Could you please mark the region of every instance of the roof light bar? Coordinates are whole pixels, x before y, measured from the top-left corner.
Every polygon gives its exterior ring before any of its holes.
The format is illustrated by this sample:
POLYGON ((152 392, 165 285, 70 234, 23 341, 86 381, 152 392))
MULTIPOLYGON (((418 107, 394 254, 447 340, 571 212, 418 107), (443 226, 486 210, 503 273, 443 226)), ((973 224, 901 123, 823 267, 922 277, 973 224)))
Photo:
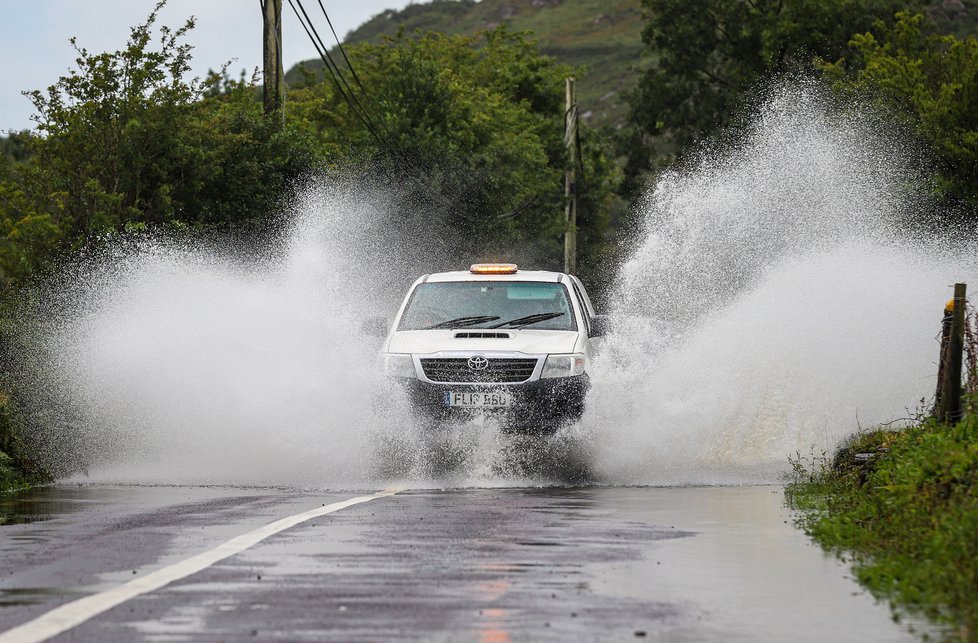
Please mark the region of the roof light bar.
POLYGON ((515 274, 518 270, 518 265, 510 263, 482 263, 471 265, 470 272, 474 274, 491 275, 496 275, 515 274))

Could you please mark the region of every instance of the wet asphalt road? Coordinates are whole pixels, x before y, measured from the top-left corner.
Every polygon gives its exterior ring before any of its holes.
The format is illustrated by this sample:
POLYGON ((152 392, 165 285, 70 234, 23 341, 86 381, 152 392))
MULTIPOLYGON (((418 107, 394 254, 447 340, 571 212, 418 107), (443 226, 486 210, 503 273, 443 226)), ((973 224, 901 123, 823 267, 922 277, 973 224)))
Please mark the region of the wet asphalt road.
MULTIPOLYGON (((901 641, 915 638, 847 577, 844 566, 825 555, 792 526, 779 487, 746 488, 636 488, 413 490, 352 507, 298 525, 164 588, 134 598, 54 638, 63 641, 416 640, 436 641, 639 640, 678 641, 901 641)), ((0 633, 65 603, 110 588, 186 558, 277 519, 362 494, 177 487, 59 487, 6 497, 0 507, 10 524, 0 526, 0 633)))

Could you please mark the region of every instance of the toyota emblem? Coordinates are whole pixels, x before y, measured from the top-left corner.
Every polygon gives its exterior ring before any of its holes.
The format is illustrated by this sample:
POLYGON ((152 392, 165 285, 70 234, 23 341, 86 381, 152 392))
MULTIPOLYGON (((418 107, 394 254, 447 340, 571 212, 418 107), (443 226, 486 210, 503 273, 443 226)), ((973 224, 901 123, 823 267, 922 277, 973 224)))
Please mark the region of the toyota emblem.
POLYGON ((470 370, 475 371, 483 371, 487 369, 489 365, 489 360, 482 356, 474 356, 469 359, 467 363, 470 370))

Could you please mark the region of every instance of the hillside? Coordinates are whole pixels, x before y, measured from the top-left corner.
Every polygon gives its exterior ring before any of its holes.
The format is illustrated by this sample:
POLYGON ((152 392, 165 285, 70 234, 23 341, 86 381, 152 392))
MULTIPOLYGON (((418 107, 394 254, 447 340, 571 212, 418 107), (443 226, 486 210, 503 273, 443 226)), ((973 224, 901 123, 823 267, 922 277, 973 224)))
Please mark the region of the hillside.
MULTIPOLYGON (((434 0, 430 2, 409 5, 401 10, 386 10, 346 35, 344 43, 377 42, 385 35, 392 35, 402 28, 409 33, 416 31, 436 31, 452 34, 470 34, 504 24, 515 30, 532 31, 544 52, 572 65, 585 67, 588 71, 578 82, 578 96, 583 116, 594 125, 621 125, 627 111, 621 97, 622 91, 633 85, 643 64, 641 34, 643 23, 639 0, 434 0)), ((978 0, 929 0, 923 9, 934 22, 937 31, 972 37, 978 30, 978 0)), ((299 63, 312 71, 322 69, 322 62, 318 59, 299 63)), ((301 77, 297 65, 287 75, 288 82, 298 82, 301 77)))
POLYGON ((960 38, 978 35, 978 0, 930 0, 925 9, 925 13, 935 24, 936 30, 943 33, 951 33, 960 38))
MULTIPOLYGON (((639 0, 486 0, 436 0, 430 3, 410 5, 400 11, 388 10, 374 17, 347 35, 343 43, 374 42, 403 28, 407 31, 437 31, 452 34, 470 34, 504 24, 514 30, 532 31, 544 52, 572 65, 586 67, 587 73, 577 81, 578 98, 583 116, 596 125, 622 123, 626 109, 620 100, 621 92, 635 82, 643 48, 640 37, 642 22, 639 0)), ((308 70, 322 69, 321 60, 301 62, 308 70)), ((287 75, 288 82, 299 81, 297 65, 287 75)))

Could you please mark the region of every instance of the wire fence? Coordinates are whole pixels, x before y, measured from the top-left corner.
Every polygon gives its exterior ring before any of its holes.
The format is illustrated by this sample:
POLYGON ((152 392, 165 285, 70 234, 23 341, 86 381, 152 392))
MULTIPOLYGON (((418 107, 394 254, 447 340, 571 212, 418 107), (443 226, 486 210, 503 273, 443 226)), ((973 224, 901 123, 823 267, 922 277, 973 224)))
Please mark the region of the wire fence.
POLYGON ((968 413, 975 413, 978 409, 978 311, 969 304, 966 310, 964 329, 965 376, 964 389, 965 406, 968 413))

